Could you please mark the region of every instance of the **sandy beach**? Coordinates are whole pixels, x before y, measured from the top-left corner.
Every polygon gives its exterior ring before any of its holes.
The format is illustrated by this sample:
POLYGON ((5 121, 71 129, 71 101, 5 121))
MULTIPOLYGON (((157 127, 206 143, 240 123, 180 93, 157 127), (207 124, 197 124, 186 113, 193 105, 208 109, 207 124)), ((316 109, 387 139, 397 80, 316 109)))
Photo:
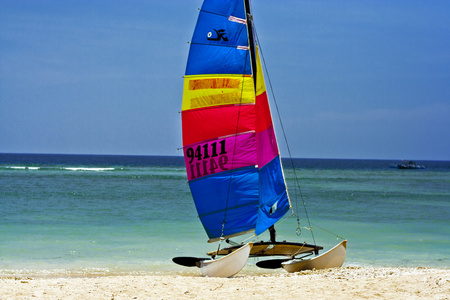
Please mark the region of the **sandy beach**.
POLYGON ((259 299, 263 298, 300 299, 310 298, 321 299, 414 299, 418 298, 429 299, 450 299, 450 270, 446 269, 420 268, 373 268, 345 267, 347 268, 308 271, 297 273, 244 274, 231 278, 207 278, 197 275, 193 272, 182 275, 178 273, 163 275, 155 275, 83 277, 54 277, 2 276, 0 283, 0 299, 192 299, 226 299, 230 298, 241 299, 259 299))

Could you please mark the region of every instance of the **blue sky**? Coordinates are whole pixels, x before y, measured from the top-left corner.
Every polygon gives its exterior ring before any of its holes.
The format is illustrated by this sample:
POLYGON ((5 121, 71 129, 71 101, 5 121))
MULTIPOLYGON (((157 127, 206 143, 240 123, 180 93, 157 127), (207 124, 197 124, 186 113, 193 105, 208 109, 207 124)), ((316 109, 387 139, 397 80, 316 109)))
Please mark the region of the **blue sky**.
MULTIPOLYGON (((177 149, 182 146, 180 115, 183 79, 190 40, 202 0, 105 1, 55 0, 0 0, 0 153, 128 154, 133 155, 183 155, 177 149)), ((424 160, 450 160, 450 17, 450 1, 416 1, 412 0, 368 1, 345 1, 253 0, 253 11, 258 35, 292 154, 302 158, 409 159, 424 160)), ((282 156, 287 154, 279 124, 275 122, 282 156)))

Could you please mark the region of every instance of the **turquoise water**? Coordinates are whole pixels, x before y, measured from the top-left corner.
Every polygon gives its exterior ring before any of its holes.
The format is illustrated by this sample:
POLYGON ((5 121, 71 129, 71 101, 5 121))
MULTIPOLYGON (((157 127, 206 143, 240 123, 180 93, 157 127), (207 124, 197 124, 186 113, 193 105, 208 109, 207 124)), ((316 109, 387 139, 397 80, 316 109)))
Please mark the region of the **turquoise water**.
MULTIPOLYGON (((12 155, 0 154, 0 274, 16 274, 22 272, 45 274, 108 274, 125 273, 184 272, 185 268, 171 263, 173 256, 204 256, 205 252, 216 249, 217 244, 208 244, 206 235, 198 219, 188 186, 182 158, 178 157, 75 156, 53 155, 12 155)), ((298 208, 302 234, 297 236, 297 217, 287 218, 277 225, 277 239, 282 240, 315 242, 327 249, 337 243, 338 239, 328 231, 349 239, 346 265, 355 266, 450 267, 450 162, 420 162, 428 167, 424 170, 400 170, 389 168, 390 161, 320 160, 297 160, 297 174, 300 178, 301 192, 313 226, 314 240, 308 228, 301 198, 294 188, 293 170, 285 163, 285 174, 293 207, 298 208)), ((256 270, 255 260, 250 259, 250 270, 256 270)), ((260 238, 268 241, 268 235, 264 234, 260 238)))

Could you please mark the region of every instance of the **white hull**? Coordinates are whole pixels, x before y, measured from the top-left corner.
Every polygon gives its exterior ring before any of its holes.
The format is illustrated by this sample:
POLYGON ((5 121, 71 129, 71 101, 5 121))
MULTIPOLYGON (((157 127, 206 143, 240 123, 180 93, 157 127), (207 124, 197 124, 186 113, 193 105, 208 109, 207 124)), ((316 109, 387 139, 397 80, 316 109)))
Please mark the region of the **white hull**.
POLYGON ((333 248, 323 254, 310 259, 300 260, 302 259, 295 259, 284 262, 280 265, 288 272, 297 272, 303 270, 321 269, 332 268, 337 268, 342 266, 345 260, 346 254, 346 246, 347 240, 344 240, 333 248))
POLYGON ((200 268, 202 276, 213 277, 230 277, 236 274, 244 267, 247 262, 253 243, 248 243, 237 250, 219 259, 211 260, 205 260, 200 263, 200 268))

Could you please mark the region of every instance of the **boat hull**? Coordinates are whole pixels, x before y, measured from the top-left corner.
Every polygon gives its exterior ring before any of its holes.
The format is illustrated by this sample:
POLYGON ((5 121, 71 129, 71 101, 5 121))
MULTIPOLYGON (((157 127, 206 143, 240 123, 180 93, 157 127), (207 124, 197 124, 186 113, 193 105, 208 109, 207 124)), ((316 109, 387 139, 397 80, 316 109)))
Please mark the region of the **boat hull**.
POLYGON ((238 273, 244 267, 247 262, 253 243, 248 243, 237 250, 219 259, 211 260, 205 260, 200 262, 200 268, 202 276, 211 277, 230 277, 238 273))
POLYGON ((333 268, 337 268, 342 266, 345 260, 346 254, 346 246, 347 240, 344 240, 333 248, 323 254, 310 259, 300 260, 302 259, 295 259, 291 260, 281 263, 281 266, 288 272, 296 272, 304 270, 320 269, 333 268))

